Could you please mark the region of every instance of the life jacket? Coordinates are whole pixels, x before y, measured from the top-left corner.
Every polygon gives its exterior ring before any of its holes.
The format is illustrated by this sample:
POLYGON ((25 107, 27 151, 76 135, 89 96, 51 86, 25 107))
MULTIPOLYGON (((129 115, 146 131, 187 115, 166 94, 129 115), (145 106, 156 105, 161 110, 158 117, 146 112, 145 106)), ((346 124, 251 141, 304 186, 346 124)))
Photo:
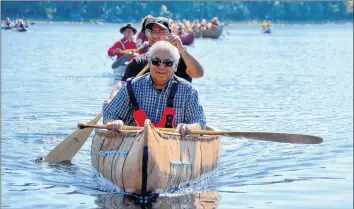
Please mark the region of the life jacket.
MULTIPOLYGON (((167 105, 163 113, 161 120, 156 124, 152 123, 154 127, 163 128, 175 128, 176 124, 175 123, 176 112, 174 108, 173 107, 174 98, 177 91, 178 86, 178 82, 177 79, 174 79, 175 82, 172 85, 167 101, 167 105)), ((137 126, 143 127, 145 120, 149 118, 148 117, 145 112, 141 109, 140 108, 133 91, 131 81, 132 83, 132 79, 128 79, 127 82, 127 88, 129 97, 132 104, 133 113, 133 117, 137 126)))

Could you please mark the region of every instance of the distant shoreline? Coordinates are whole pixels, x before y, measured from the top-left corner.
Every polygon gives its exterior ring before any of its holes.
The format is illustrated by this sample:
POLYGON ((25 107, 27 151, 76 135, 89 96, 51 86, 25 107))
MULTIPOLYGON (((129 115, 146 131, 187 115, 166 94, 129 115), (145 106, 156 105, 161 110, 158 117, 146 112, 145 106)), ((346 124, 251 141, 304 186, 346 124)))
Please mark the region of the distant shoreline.
MULTIPOLYGON (((272 22, 272 25, 306 25, 311 24, 309 25, 326 24, 353 24, 353 21, 278 21, 276 22, 272 22)), ((225 20, 224 25, 236 25, 234 26, 241 25, 260 25, 264 22, 262 21, 226 21, 225 20)))
MULTIPOLYGON (((67 21, 69 20, 61 21, 41 20, 25 20, 31 23, 35 23, 35 24, 39 23, 39 24, 43 23, 52 24, 56 23, 71 24, 96 24, 100 25, 111 24, 124 24, 127 22, 113 22, 93 21, 67 21)), ((272 22, 273 25, 294 25, 321 24, 353 24, 353 21, 279 21, 277 22, 272 22)), ((222 22, 225 26, 230 25, 236 25, 234 26, 241 25, 260 25, 264 22, 262 21, 224 21, 226 22, 222 22)), ((142 24, 139 22, 130 22, 133 24, 142 24)))

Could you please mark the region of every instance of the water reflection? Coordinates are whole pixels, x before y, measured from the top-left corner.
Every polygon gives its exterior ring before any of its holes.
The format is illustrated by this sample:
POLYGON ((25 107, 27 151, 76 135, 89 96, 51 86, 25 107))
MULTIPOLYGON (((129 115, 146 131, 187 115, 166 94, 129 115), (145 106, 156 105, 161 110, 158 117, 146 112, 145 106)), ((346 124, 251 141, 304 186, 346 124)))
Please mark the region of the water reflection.
POLYGON ((101 194, 97 195, 97 199, 95 203, 102 208, 109 209, 133 209, 153 209, 178 209, 182 208, 195 209, 203 208, 204 209, 210 209, 217 208, 217 203, 222 199, 217 192, 202 192, 200 193, 178 194, 170 194, 162 195, 158 197, 153 201, 145 205, 139 204, 137 200, 132 196, 119 193, 113 194, 101 194))

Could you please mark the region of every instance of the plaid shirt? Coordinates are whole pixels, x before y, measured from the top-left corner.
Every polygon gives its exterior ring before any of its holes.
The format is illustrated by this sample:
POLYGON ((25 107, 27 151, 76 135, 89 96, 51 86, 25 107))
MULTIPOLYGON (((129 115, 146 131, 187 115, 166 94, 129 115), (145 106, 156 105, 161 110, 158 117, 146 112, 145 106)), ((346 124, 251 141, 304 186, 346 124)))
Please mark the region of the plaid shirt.
MULTIPOLYGON (((150 120, 156 124, 160 121, 167 104, 167 99, 173 82, 177 82, 173 79, 171 79, 166 87, 162 90, 157 90, 154 85, 149 73, 141 77, 135 78, 132 82, 132 88, 140 108, 144 110, 150 120)), ((178 88, 174 100, 173 107, 176 112, 176 125, 180 123, 190 124, 197 123, 201 125, 203 129, 205 129, 206 123, 204 112, 199 100, 197 92, 188 81, 175 76, 178 81, 178 88)), ((103 115, 104 122, 108 119, 121 120, 126 124, 136 126, 135 122, 133 118, 133 112, 127 89, 127 85, 124 85, 114 98, 104 110, 103 115)))

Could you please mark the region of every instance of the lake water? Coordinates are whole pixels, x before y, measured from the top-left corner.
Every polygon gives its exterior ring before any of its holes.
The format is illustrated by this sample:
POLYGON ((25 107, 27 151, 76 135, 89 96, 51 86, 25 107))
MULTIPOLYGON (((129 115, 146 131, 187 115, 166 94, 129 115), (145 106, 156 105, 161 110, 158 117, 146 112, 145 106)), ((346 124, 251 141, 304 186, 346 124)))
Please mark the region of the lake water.
MULTIPOLYGON (((304 145, 266 142, 228 137, 222 137, 222 156, 217 170, 208 178, 173 193, 166 193, 151 206, 155 208, 190 208, 202 205, 206 208, 284 208, 329 208, 348 209, 353 207, 353 24, 329 24, 325 25, 275 25, 272 35, 261 34, 259 26, 227 26, 219 40, 196 39, 193 46, 188 47, 189 52, 197 57, 205 68, 205 77, 193 80, 193 84, 199 93, 209 124, 222 130, 296 133, 320 136, 325 141, 318 145, 304 145)), ((108 98, 115 82, 110 66, 113 61, 107 57, 107 50, 121 36, 118 31, 121 25, 109 24, 102 25, 84 24, 37 24, 30 27, 27 33, 1 30, 1 206, 5 208, 140 208, 119 193, 117 189, 100 177, 91 166, 90 151, 91 137, 69 164, 52 165, 33 163, 34 159, 47 153, 61 140, 74 131, 78 122, 88 122, 100 112, 103 101, 108 98)))

